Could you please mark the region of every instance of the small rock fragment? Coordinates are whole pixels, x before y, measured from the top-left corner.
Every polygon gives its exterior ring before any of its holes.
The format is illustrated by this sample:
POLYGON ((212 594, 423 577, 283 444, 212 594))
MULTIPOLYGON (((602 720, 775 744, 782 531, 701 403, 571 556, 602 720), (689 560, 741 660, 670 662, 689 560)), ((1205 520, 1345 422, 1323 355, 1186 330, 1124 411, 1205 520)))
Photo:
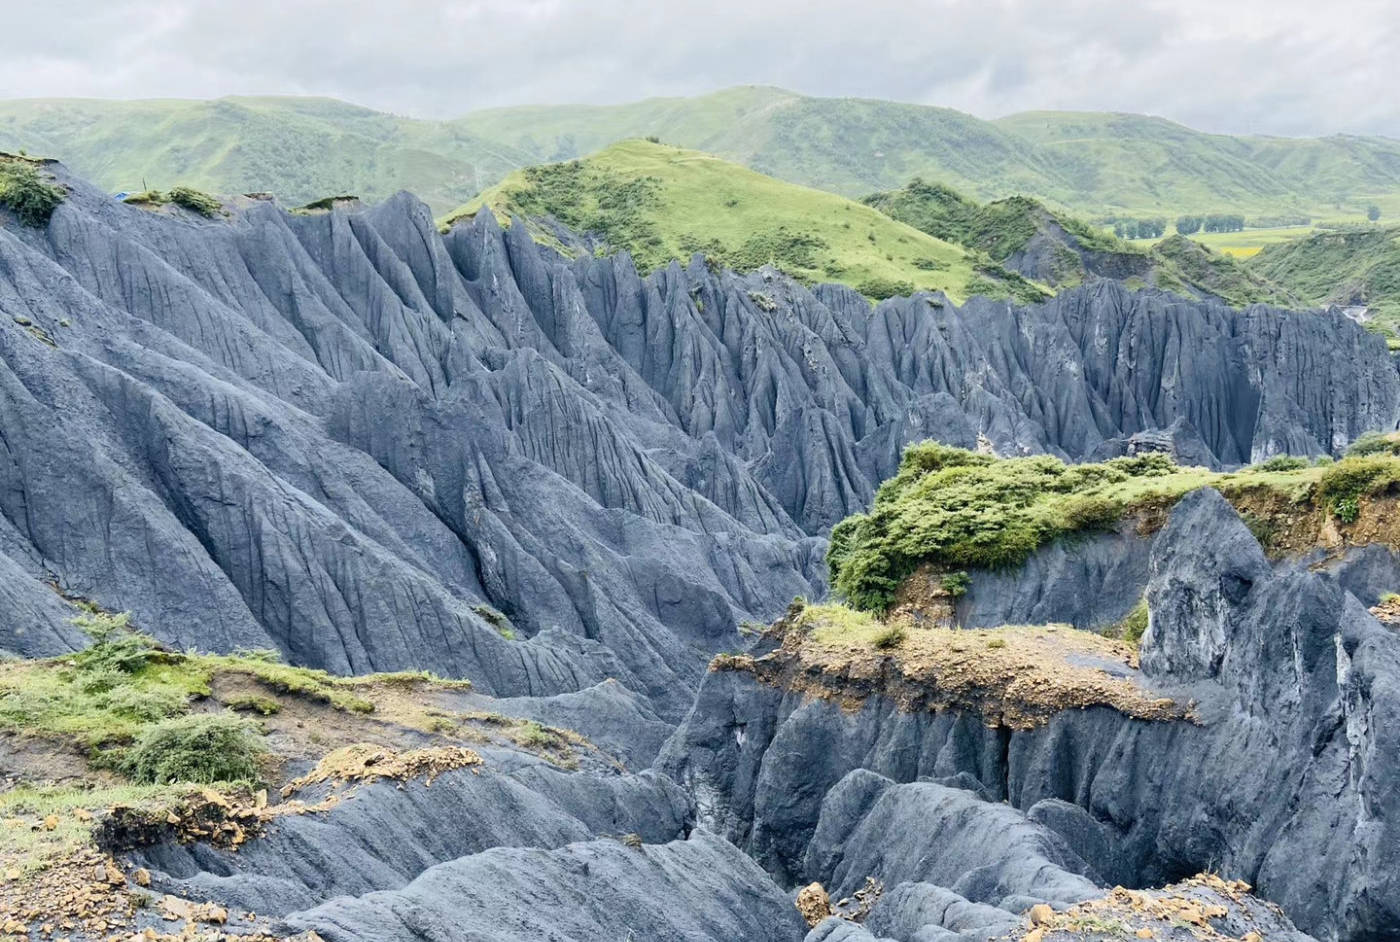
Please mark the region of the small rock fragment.
POLYGON ((798 893, 795 903, 796 907, 809 927, 813 928, 833 913, 829 896, 821 883, 814 882, 805 887, 798 893))

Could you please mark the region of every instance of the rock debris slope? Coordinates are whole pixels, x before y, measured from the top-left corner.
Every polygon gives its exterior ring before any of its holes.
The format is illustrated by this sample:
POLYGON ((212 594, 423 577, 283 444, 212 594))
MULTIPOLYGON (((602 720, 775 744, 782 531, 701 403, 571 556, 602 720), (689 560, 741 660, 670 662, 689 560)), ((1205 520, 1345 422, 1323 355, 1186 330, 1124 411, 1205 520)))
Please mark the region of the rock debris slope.
POLYGON ((346 672, 421 666, 472 678, 484 692, 537 697, 578 690, 613 676, 678 719, 708 653, 734 645, 740 619, 772 616, 793 594, 822 592, 821 535, 831 523, 865 504, 907 441, 925 436, 1075 457, 1124 449, 1132 435, 1163 434, 1199 460, 1229 464, 1281 451, 1327 452, 1400 418, 1400 379, 1381 341, 1338 316, 1229 309, 1099 284, 1029 310, 978 300, 960 309, 923 296, 870 305, 844 288, 806 289, 771 273, 741 277, 693 262, 640 278, 626 258, 564 260, 485 215, 440 236, 425 206, 404 194, 372 210, 293 216, 262 200, 242 200, 221 218, 147 213, 67 178, 70 194, 45 230, 0 225, 0 591, 10 612, 0 646, 24 654, 54 653, 78 642, 52 589, 122 611, 170 642, 207 648, 276 646, 292 661, 346 672))

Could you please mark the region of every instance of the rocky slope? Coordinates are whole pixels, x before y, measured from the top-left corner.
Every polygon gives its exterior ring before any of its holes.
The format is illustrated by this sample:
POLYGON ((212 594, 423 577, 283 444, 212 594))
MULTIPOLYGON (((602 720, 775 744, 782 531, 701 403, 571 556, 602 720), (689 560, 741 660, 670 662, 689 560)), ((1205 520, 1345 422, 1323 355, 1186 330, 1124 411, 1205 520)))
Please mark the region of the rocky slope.
POLYGON ((566 262, 484 217, 439 237, 424 206, 403 195, 373 210, 297 216, 248 200, 210 221, 181 210, 155 215, 66 180, 72 192, 46 229, 0 227, 0 373, 4 458, 0 463, 0 544, 8 603, 26 617, 6 623, 4 647, 29 655, 57 651, 77 642, 50 587, 134 614, 138 624, 171 641, 213 647, 276 646, 293 661, 345 671, 429 666, 502 694, 560 694, 615 677, 678 716, 707 653, 732 644, 740 618, 770 615, 795 594, 821 592, 820 533, 867 501, 907 441, 929 435, 1006 452, 1046 451, 1070 457, 1123 449, 1130 436, 1170 427, 1187 458, 1229 464, 1280 452, 1325 453, 1400 418, 1400 379, 1381 342, 1338 316, 1230 309, 1099 284, 1027 310, 976 299, 961 309, 923 296, 871 306, 849 290, 674 266, 640 280, 624 257, 566 262), (518 636, 511 642, 480 615, 487 605, 507 615, 518 636))
MULTIPOLYGON (((1153 898, 1108 895, 1108 885, 1155 886, 1213 867, 1252 881, 1310 933, 1351 940, 1394 933, 1393 785, 1396 644, 1341 587, 1378 593, 1394 556, 1359 555, 1340 580, 1268 565, 1241 523, 1207 496, 1189 500, 1169 528, 1122 563, 1135 586, 1150 579, 1153 628, 1125 683, 1196 701, 1200 722, 1130 717, 1105 704, 1059 712, 1027 729, 991 727, 969 707, 909 713, 876 689, 853 711, 738 671, 704 674, 713 653, 742 647, 741 621, 778 615, 795 595, 824 593, 826 528, 867 503, 914 438, 1074 458, 1164 447, 1204 464, 1229 465, 1282 452, 1336 453, 1361 433, 1400 423, 1400 377, 1382 342, 1341 316, 1231 309, 1098 283, 1031 308, 921 296, 871 305, 850 290, 674 264, 643 280, 625 258, 565 260, 485 216, 440 235, 425 206, 404 195, 374 209, 291 215, 260 199, 237 200, 214 218, 116 203, 49 165, 70 193, 43 229, 0 218, 0 649, 29 657, 67 652, 84 642, 70 621, 78 601, 133 614, 133 623, 178 649, 276 648, 288 662, 348 673, 421 667, 475 683, 450 705, 571 726, 603 751, 572 766, 490 738, 471 767, 363 786, 352 800, 285 817, 236 852, 162 833, 118 851, 160 892, 213 901, 264 929, 346 939, 799 939, 806 930, 791 893, 813 879, 852 899, 873 878, 865 927, 834 915, 813 938, 980 939, 1025 928, 1028 906, 1050 904, 1041 937, 1127 907, 1139 916, 1189 905, 1224 910, 1213 925, 1295 930, 1233 885, 1191 884, 1153 898)), ((1015 588, 968 597, 988 623, 1009 620, 1015 588)), ((1035 616, 1065 621, 1055 596, 1044 592, 1035 616)))
MULTIPOLYGON (((1400 708, 1400 636, 1379 624, 1335 577, 1286 563, 1275 570, 1232 508, 1213 490, 1186 497, 1151 551, 1150 618, 1139 669, 1117 671, 1149 696, 1165 696, 1192 709, 1187 719, 1145 718, 1104 703, 1065 710, 1036 725, 1011 724, 986 708, 926 708, 881 674, 824 667, 826 691, 814 698, 787 643, 742 669, 711 672, 687 721, 663 755, 661 766, 700 797, 700 822, 724 833, 784 882, 819 881, 844 894, 871 875, 890 888, 928 884, 953 898, 1018 911, 1039 899, 1060 908, 1092 896, 1096 883, 1154 887, 1206 869, 1245 879, 1308 932, 1327 939, 1391 938, 1400 930, 1394 824, 1400 708), (1016 827, 1034 830, 1034 842, 1002 850, 1016 827), (1012 807, 980 804, 950 784, 1012 807), (917 837, 905 836, 897 822, 920 821, 917 837), (948 803, 969 802, 974 810, 953 814, 948 803)), ((931 924, 960 931, 940 916, 931 924)))

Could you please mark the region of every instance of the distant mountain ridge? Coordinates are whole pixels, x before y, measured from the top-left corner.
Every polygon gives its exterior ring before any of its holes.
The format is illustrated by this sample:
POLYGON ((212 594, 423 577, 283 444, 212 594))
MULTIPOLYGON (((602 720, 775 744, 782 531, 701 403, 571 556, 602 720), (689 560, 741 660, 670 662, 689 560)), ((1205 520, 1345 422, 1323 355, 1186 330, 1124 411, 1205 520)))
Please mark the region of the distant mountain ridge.
POLYGON ((217 192, 273 191, 288 202, 303 202, 346 191, 376 201, 402 189, 412 190, 440 213, 462 203, 524 165, 581 157, 624 138, 654 136, 677 146, 706 151, 782 179, 854 197, 902 186, 916 176, 943 182, 984 201, 1023 193, 1084 214, 1122 212, 1361 212, 1369 201, 1400 213, 1400 142, 1382 138, 1343 136, 1307 139, 1215 135, 1143 115, 1033 112, 987 121, 951 109, 876 100, 814 98, 770 87, 742 86, 691 98, 658 98, 611 106, 531 106, 485 110, 442 121, 405 118, 325 98, 227 98, 210 101, 23 100, 0 102, 0 150, 24 149, 61 159, 109 190, 134 190, 182 183, 217 192))

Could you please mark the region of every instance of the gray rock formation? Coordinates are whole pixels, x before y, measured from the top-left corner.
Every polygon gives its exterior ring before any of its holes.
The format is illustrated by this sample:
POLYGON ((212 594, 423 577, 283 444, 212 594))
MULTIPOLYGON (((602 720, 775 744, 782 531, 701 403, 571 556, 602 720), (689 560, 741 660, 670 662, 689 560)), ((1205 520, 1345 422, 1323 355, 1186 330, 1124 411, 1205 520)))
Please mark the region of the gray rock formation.
MULTIPOLYGON (((432 866, 500 847, 533 847, 546 850, 606 836, 619 840, 629 834, 649 844, 663 844, 686 835, 691 811, 688 797, 671 780, 647 771, 638 775, 593 771, 568 772, 527 754, 505 749, 483 749, 484 767, 447 772, 430 783, 381 781, 363 787, 324 813, 283 816, 268 826, 268 833, 232 852, 200 843, 163 843, 138 851, 133 860, 151 870, 155 889, 278 917, 314 907, 334 897, 402 888, 432 866)), ((326 789, 321 786, 298 796, 314 804, 326 789)))
MULTIPOLYGON (((836 870, 829 862, 831 804, 865 807, 841 796, 852 770, 864 769, 901 784, 962 774, 1056 833, 1106 882, 1155 887, 1207 869, 1245 880, 1318 938, 1355 940, 1393 937, 1400 932, 1400 786, 1400 637, 1380 626, 1333 576, 1286 563, 1275 571, 1233 509, 1214 491, 1201 491, 1183 500, 1153 547, 1148 595, 1151 618, 1142 653, 1143 674, 1154 686, 1196 704, 1197 722, 1146 722, 1100 707, 1061 713, 1030 731, 988 728, 981 717, 960 713, 908 713, 886 698, 872 696, 858 712, 757 684, 742 671, 709 674, 691 715, 664 752, 659 765, 700 797, 700 822, 729 836, 783 882, 795 884, 836 870)), ((859 844, 846 846, 860 868, 877 866, 859 844)), ((934 882, 907 861, 898 879, 934 882)), ((841 831, 858 834, 862 812, 847 812, 841 831)), ((903 820, 929 820, 927 812, 903 820)))
MULTIPOLYGON (((1014 735, 966 714, 911 715, 876 697, 855 715, 729 674, 701 676, 710 654, 741 647, 740 621, 773 617, 794 595, 823 593, 825 529, 867 502, 911 439, 1077 458, 1157 447, 1220 466, 1280 453, 1335 453, 1361 433, 1400 423, 1400 376, 1382 341, 1341 316, 1227 308, 1101 282, 1028 309, 977 299, 960 308, 926 295, 871 305, 850 290, 676 264, 642 279, 625 257, 568 261, 485 215, 442 236, 412 197, 305 217, 257 200, 218 218, 146 213, 69 179, 70 196, 43 231, 0 222, 0 651, 34 656, 79 646, 68 599, 89 599, 173 644, 207 650, 274 646, 291 662, 343 672, 421 668, 468 678, 500 711, 579 728, 631 767, 561 771, 503 750, 482 774, 446 775, 431 787, 374 785, 324 815, 288 818, 237 854, 166 844, 143 852, 159 887, 219 898, 340 939, 799 939, 805 930, 786 892, 813 873, 845 890, 878 873, 888 889, 865 927, 823 925, 817 938, 945 939, 1006 930, 1029 902, 1076 903, 1108 882, 1159 883, 1212 865, 1253 879, 1308 929, 1348 941, 1396 932, 1396 646, 1328 576, 1271 572, 1231 514, 1203 497, 1157 540, 1118 557, 1112 541, 1049 548, 1021 573, 974 580, 968 621, 1053 618, 1092 625, 1132 606, 1152 558, 1154 620, 1143 665, 1155 684, 1192 687, 1205 725, 1145 724, 1096 708, 1014 735), (924 821, 940 852, 901 826, 924 821)), ((1357 585, 1383 578, 1380 558, 1348 569, 1357 585)))
POLYGON ((499 848, 432 868, 402 890, 338 899, 285 920, 292 931, 313 930, 328 941, 490 940, 494 942, 591 942, 608 939, 781 942, 801 938, 802 922, 789 900, 747 858, 725 841, 703 833, 686 840, 634 849, 612 840, 570 844, 555 850, 499 848))
POLYGON ((26 654, 54 653, 81 642, 49 587, 133 614, 140 625, 172 643, 210 648, 276 646, 290 661, 341 671, 422 667, 469 677, 488 694, 536 697, 583 690, 612 676, 672 721, 682 715, 708 653, 738 646, 737 622, 772 616, 791 596, 823 591, 822 532, 867 501, 908 440, 927 437, 1077 458, 1162 428, 1225 465, 1282 451, 1327 452, 1400 419, 1400 379, 1382 341, 1339 316, 1229 309, 1101 283, 1028 310, 976 299, 961 309, 926 296, 870 304, 844 287, 806 289, 770 272, 741 277, 693 262, 639 278, 626 257, 566 261, 485 215, 441 237, 424 206, 404 194, 377 208, 298 217, 256 200, 219 219, 149 213, 67 180, 72 192, 44 231, 0 225, 0 600, 17 616, 0 622, 0 648, 26 654), (503 612, 518 638, 503 639, 481 606, 503 612))

